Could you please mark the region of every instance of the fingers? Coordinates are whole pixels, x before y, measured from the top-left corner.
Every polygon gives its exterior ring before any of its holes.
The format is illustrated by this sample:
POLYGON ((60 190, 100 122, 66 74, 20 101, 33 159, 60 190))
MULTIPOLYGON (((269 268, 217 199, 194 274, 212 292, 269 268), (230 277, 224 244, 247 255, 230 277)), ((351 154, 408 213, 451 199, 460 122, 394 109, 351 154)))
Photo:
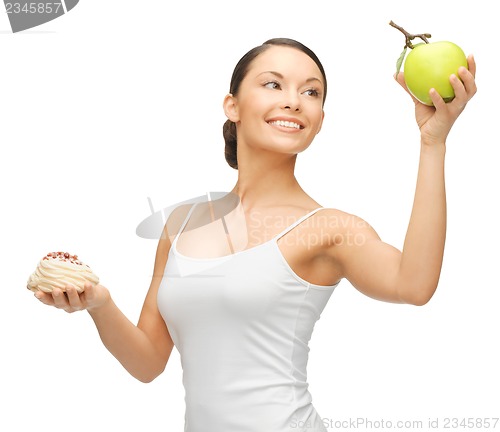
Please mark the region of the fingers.
POLYGON ((454 74, 450 76, 449 80, 454 92, 455 96, 451 103, 446 104, 433 88, 429 93, 435 107, 439 109, 448 108, 457 109, 459 114, 465 107, 468 102, 474 95, 477 91, 477 87, 475 81, 476 66, 474 58, 471 54, 468 58, 468 63, 469 69, 461 66, 458 70, 458 76, 454 74))
POLYGON ((51 294, 50 293, 46 293, 40 290, 36 290, 34 294, 36 298, 44 304, 51 306, 54 306, 54 301, 51 294))
POLYGON ((89 304, 93 303, 96 297, 95 288, 92 283, 88 282, 85 282, 84 287, 84 295, 86 303, 89 304))
POLYGON ((458 70, 458 75, 450 75, 450 82, 453 88, 455 94, 454 105, 457 105, 462 110, 470 99, 472 98, 477 91, 477 88, 475 80, 476 68, 476 64, 473 56, 471 55, 467 58, 468 64, 468 68, 462 66, 458 70))
POLYGON ((78 292, 74 286, 68 285, 66 288, 66 303, 69 305, 70 309, 64 309, 68 312, 72 312, 81 310, 85 309, 81 298, 78 292))
POLYGON ((467 57, 468 67, 468 69, 472 76, 475 78, 476 72, 476 65, 475 60, 473 55, 472 54, 467 57))
POLYGON ((44 304, 58 308, 70 313, 78 311, 95 309, 106 303, 106 301, 110 299, 109 292, 106 288, 99 284, 95 285, 89 282, 84 282, 84 290, 80 293, 74 286, 69 284, 64 287, 64 291, 56 288, 50 293, 46 293, 41 291, 36 291, 34 296, 44 304))
POLYGON ((59 309, 62 309, 68 312, 69 312, 71 308, 69 304, 68 299, 65 294, 61 289, 55 288, 52 292, 52 297, 54 302, 54 306, 59 309))
POLYGON ((436 110, 443 109, 446 105, 446 103, 438 92, 433 88, 431 88, 429 92, 429 95, 433 104, 436 109, 436 110))
MULTIPOLYGON (((450 75, 450 82, 454 90, 456 98, 460 101, 460 105, 462 109, 465 105, 474 95, 477 91, 477 88, 475 80, 476 70, 476 63, 473 55, 469 55, 467 59, 468 64, 468 68, 462 67, 459 68, 458 73, 459 79, 454 75, 450 75)), ((395 80, 397 81, 412 98, 416 103, 418 102, 407 88, 405 81, 403 72, 394 75, 395 80)), ((434 106, 443 104, 444 103, 437 94, 433 97, 431 96, 434 106)))
MULTIPOLYGON (((450 78, 450 82, 453 88, 455 96, 455 100, 462 106, 463 105, 468 101, 468 97, 466 89, 464 85, 460 79, 455 75, 451 75, 450 78)), ((460 74, 461 69, 458 73, 460 74)))
POLYGON ((35 292, 35 297, 43 303, 47 305, 56 307, 70 313, 81 310, 85 308, 82 298, 74 286, 68 284, 65 288, 65 292, 55 287, 51 293, 46 293, 39 290, 35 292))
POLYGON ((429 90, 429 95, 436 110, 440 112, 445 112, 450 114, 456 118, 463 110, 468 102, 468 98, 467 93, 463 84, 461 80, 455 75, 451 75, 449 79, 451 85, 453 89, 455 96, 451 102, 446 103, 439 93, 433 88, 429 90))
POLYGON ((470 99, 473 97, 477 90, 473 73, 464 67, 460 67, 458 71, 458 75, 451 75, 449 79, 451 85, 452 85, 455 96, 452 102, 448 104, 450 108, 458 109, 458 113, 462 112, 470 99))
POLYGON ((469 69, 463 67, 459 68, 458 73, 464 85, 469 99, 477 92, 477 88, 475 79, 476 71, 476 66, 475 61, 472 55, 468 57, 468 63, 469 69))

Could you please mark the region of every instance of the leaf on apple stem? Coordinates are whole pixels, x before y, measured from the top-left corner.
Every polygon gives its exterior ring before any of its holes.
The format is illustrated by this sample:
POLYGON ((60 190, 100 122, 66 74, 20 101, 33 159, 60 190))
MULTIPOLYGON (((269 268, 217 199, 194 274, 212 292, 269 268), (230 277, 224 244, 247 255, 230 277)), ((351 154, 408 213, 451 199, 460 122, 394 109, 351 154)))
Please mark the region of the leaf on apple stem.
POLYGON ((396 63, 397 70, 396 71, 396 75, 399 74, 401 68, 403 63, 404 58, 406 54, 408 48, 406 45, 405 47, 401 54, 396 63))

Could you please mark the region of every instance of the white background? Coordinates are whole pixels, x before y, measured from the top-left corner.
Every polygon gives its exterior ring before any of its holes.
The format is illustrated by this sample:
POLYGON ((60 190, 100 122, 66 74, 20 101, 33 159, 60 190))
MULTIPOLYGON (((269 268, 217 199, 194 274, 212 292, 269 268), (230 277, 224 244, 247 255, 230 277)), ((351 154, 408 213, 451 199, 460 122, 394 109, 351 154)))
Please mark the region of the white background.
POLYGON ((359 215, 372 224, 383 240, 401 249, 413 201, 420 139, 414 120, 412 101, 394 81, 395 62, 404 46, 404 36, 387 24, 391 19, 411 32, 431 32, 433 41, 451 40, 476 57, 478 92, 449 135, 446 167, 449 220, 445 256, 439 289, 425 307, 384 303, 365 297, 344 280, 335 291, 316 326, 310 345, 309 382, 314 404, 321 417, 331 422, 362 418, 373 421, 420 420, 458 418, 500 417, 499 290, 498 130, 499 68, 494 2, 420 1, 414 4, 398 1, 233 1, 166 1, 83 0, 68 14, 50 23, 12 35, 6 14, 0 14, 1 99, 0 103, 1 267, 4 293, 0 307, 1 350, 0 361, 1 404, 0 431, 183 431, 184 393, 178 352, 174 350, 165 372, 151 384, 139 383, 105 350, 87 312, 70 314, 41 305, 24 286, 41 256, 52 250, 70 251, 89 264, 111 291, 115 301, 133 322, 137 321, 152 272, 156 242, 137 237, 135 227, 150 214, 147 196, 157 209, 211 191, 230 191, 238 174, 224 161, 221 129, 225 118, 221 107, 235 63, 246 51, 272 37, 292 37, 310 46, 323 61, 329 80, 325 125, 314 144, 297 158, 297 178, 305 190, 325 207, 335 207, 359 215))

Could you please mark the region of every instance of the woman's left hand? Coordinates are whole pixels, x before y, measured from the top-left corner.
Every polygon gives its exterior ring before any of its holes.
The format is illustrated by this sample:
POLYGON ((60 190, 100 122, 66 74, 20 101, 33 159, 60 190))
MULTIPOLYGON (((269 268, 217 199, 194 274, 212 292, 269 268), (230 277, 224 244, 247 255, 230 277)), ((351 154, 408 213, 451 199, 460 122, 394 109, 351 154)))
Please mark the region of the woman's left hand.
POLYGON ((450 82, 454 90, 455 97, 450 103, 445 103, 441 96, 432 88, 429 94, 434 106, 428 106, 420 102, 410 94, 405 83, 403 71, 395 77, 398 82, 411 96, 415 104, 415 115, 417 123, 421 133, 422 143, 431 144, 444 144, 453 124, 462 112, 470 99, 473 97, 477 90, 475 81, 476 67, 475 61, 472 55, 467 58, 468 64, 468 69, 464 67, 460 67, 458 71, 459 78, 455 75, 450 75, 450 82))

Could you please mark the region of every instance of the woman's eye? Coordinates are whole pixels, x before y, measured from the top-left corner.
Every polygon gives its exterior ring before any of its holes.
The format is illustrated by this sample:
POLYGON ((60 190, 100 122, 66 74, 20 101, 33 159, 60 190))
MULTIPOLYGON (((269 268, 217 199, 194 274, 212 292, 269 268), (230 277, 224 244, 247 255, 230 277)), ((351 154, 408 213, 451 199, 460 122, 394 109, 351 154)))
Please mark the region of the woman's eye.
POLYGON ((319 92, 315 89, 309 89, 304 92, 306 95, 315 97, 319 96, 319 92))
POLYGON ((265 87, 272 89, 280 89, 280 87, 279 83, 275 82, 276 81, 272 81, 264 84, 264 88, 265 87))

